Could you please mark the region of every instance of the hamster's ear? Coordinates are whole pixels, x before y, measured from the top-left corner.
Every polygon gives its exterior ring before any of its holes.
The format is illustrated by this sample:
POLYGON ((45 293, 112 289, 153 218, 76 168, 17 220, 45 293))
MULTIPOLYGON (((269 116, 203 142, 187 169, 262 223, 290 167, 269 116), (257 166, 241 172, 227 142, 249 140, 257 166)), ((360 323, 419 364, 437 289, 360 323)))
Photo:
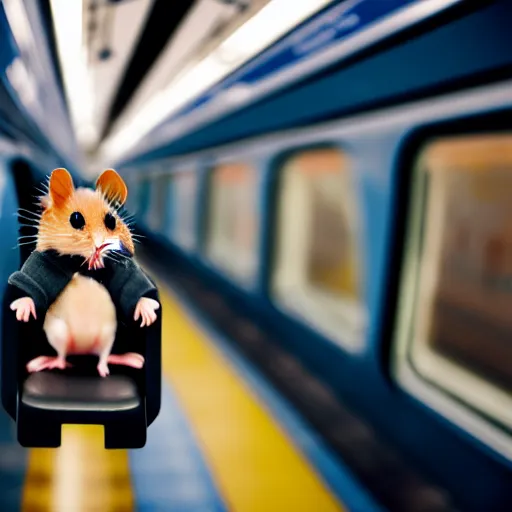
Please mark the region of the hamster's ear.
POLYGON ((51 174, 49 184, 49 195, 52 206, 61 207, 71 195, 74 190, 74 186, 72 178, 69 172, 63 168, 57 168, 51 174))
POLYGON ((101 191, 109 201, 115 201, 121 204, 124 204, 127 198, 128 192, 126 184, 118 173, 112 169, 107 169, 101 174, 96 183, 96 189, 101 191))

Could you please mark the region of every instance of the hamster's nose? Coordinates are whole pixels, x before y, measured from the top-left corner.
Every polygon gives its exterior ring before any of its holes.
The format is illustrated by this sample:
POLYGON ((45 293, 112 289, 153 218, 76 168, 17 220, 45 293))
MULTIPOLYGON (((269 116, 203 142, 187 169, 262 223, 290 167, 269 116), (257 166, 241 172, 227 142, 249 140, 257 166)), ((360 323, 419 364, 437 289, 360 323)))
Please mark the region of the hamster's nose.
POLYGON ((104 237, 98 234, 93 236, 93 242, 95 246, 96 249, 98 249, 103 245, 104 241, 104 237))

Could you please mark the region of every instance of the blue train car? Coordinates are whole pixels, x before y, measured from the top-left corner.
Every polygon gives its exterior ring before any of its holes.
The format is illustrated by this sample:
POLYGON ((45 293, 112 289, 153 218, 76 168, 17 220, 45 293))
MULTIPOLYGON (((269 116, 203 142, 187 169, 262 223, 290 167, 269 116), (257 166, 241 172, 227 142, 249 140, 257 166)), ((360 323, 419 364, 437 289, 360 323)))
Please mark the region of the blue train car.
MULTIPOLYGON (((189 101, 111 163, 129 184, 129 208, 146 240, 140 257, 159 261, 157 267, 215 329, 225 334, 234 349, 251 359, 356 479, 370 498, 348 492, 343 500, 350 511, 372 501, 392 511, 507 511, 512 509, 511 324, 511 260, 512 110, 511 1, 413 0, 348 0, 331 3, 228 76, 189 101)), ((34 231, 29 225, 33 219, 34 187, 40 186, 49 169, 66 166, 79 182, 83 177, 55 52, 48 1, 0 2, 0 234, 3 244, 0 271, 3 284, 34 247, 34 231)), ((2 482, 2 503, 9 510, 18 509, 27 464, 26 453, 17 445, 6 413, 0 420, 2 482)), ((171 440, 168 416, 153 438, 153 455, 171 440)), ((142 469, 134 477, 150 489, 146 472, 151 457, 139 453, 142 469)), ((163 472, 157 480, 177 493, 178 489, 163 472)), ((3 376, 10 370, 2 361, 3 376)))
POLYGON ((441 510, 504 511, 512 508, 512 472, 510 336, 510 199, 512 144, 510 117, 512 104, 511 2, 395 1, 337 1, 155 128, 116 165, 133 192, 129 206, 142 230, 165 263, 161 268, 232 341, 235 347, 251 357, 350 467, 372 495, 389 510, 441 510))

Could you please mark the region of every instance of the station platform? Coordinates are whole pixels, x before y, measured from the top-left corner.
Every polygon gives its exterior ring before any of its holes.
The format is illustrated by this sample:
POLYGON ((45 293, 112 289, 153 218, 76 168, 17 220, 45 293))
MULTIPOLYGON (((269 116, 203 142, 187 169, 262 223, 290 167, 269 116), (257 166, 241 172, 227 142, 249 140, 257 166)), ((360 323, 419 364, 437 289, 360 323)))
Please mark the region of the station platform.
POLYGON ((148 431, 148 444, 141 450, 104 450, 102 427, 64 425, 61 449, 22 449, 15 441, 14 425, 3 412, 0 418, 0 510, 47 511, 57 512, 116 511, 222 512, 227 511, 254 512, 329 512, 340 511, 371 512, 379 509, 343 466, 333 457, 328 448, 308 427, 291 405, 270 386, 254 366, 231 347, 179 290, 157 276, 163 308, 162 356, 163 360, 163 388, 161 413, 148 431))

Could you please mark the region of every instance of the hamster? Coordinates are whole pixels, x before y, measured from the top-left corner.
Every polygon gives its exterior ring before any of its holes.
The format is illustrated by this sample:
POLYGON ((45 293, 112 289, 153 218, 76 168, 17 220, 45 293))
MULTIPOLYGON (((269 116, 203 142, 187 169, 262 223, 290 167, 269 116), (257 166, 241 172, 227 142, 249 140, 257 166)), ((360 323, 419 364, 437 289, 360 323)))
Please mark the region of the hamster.
POLYGON ((65 169, 56 169, 51 173, 47 195, 40 199, 43 211, 39 219, 36 248, 22 268, 11 276, 9 281, 27 294, 10 305, 18 320, 27 322, 32 314, 36 319, 37 310, 45 311, 43 327, 49 343, 57 352, 57 357, 41 356, 27 363, 27 371, 32 372, 48 369, 63 369, 70 365, 66 360, 67 355, 92 354, 99 356, 97 371, 102 378, 109 374, 108 363, 125 365, 140 368, 144 365, 144 356, 134 353, 111 355, 117 329, 117 313, 113 298, 117 300, 122 311, 133 316, 135 321, 141 320, 141 327, 151 325, 157 318, 158 301, 148 297, 156 288, 133 260, 134 244, 130 231, 114 205, 125 203, 128 189, 121 177, 112 169, 105 170, 97 180, 95 189, 75 188, 70 173, 65 169), (97 277, 103 271, 102 277, 107 275, 106 284, 97 277))

